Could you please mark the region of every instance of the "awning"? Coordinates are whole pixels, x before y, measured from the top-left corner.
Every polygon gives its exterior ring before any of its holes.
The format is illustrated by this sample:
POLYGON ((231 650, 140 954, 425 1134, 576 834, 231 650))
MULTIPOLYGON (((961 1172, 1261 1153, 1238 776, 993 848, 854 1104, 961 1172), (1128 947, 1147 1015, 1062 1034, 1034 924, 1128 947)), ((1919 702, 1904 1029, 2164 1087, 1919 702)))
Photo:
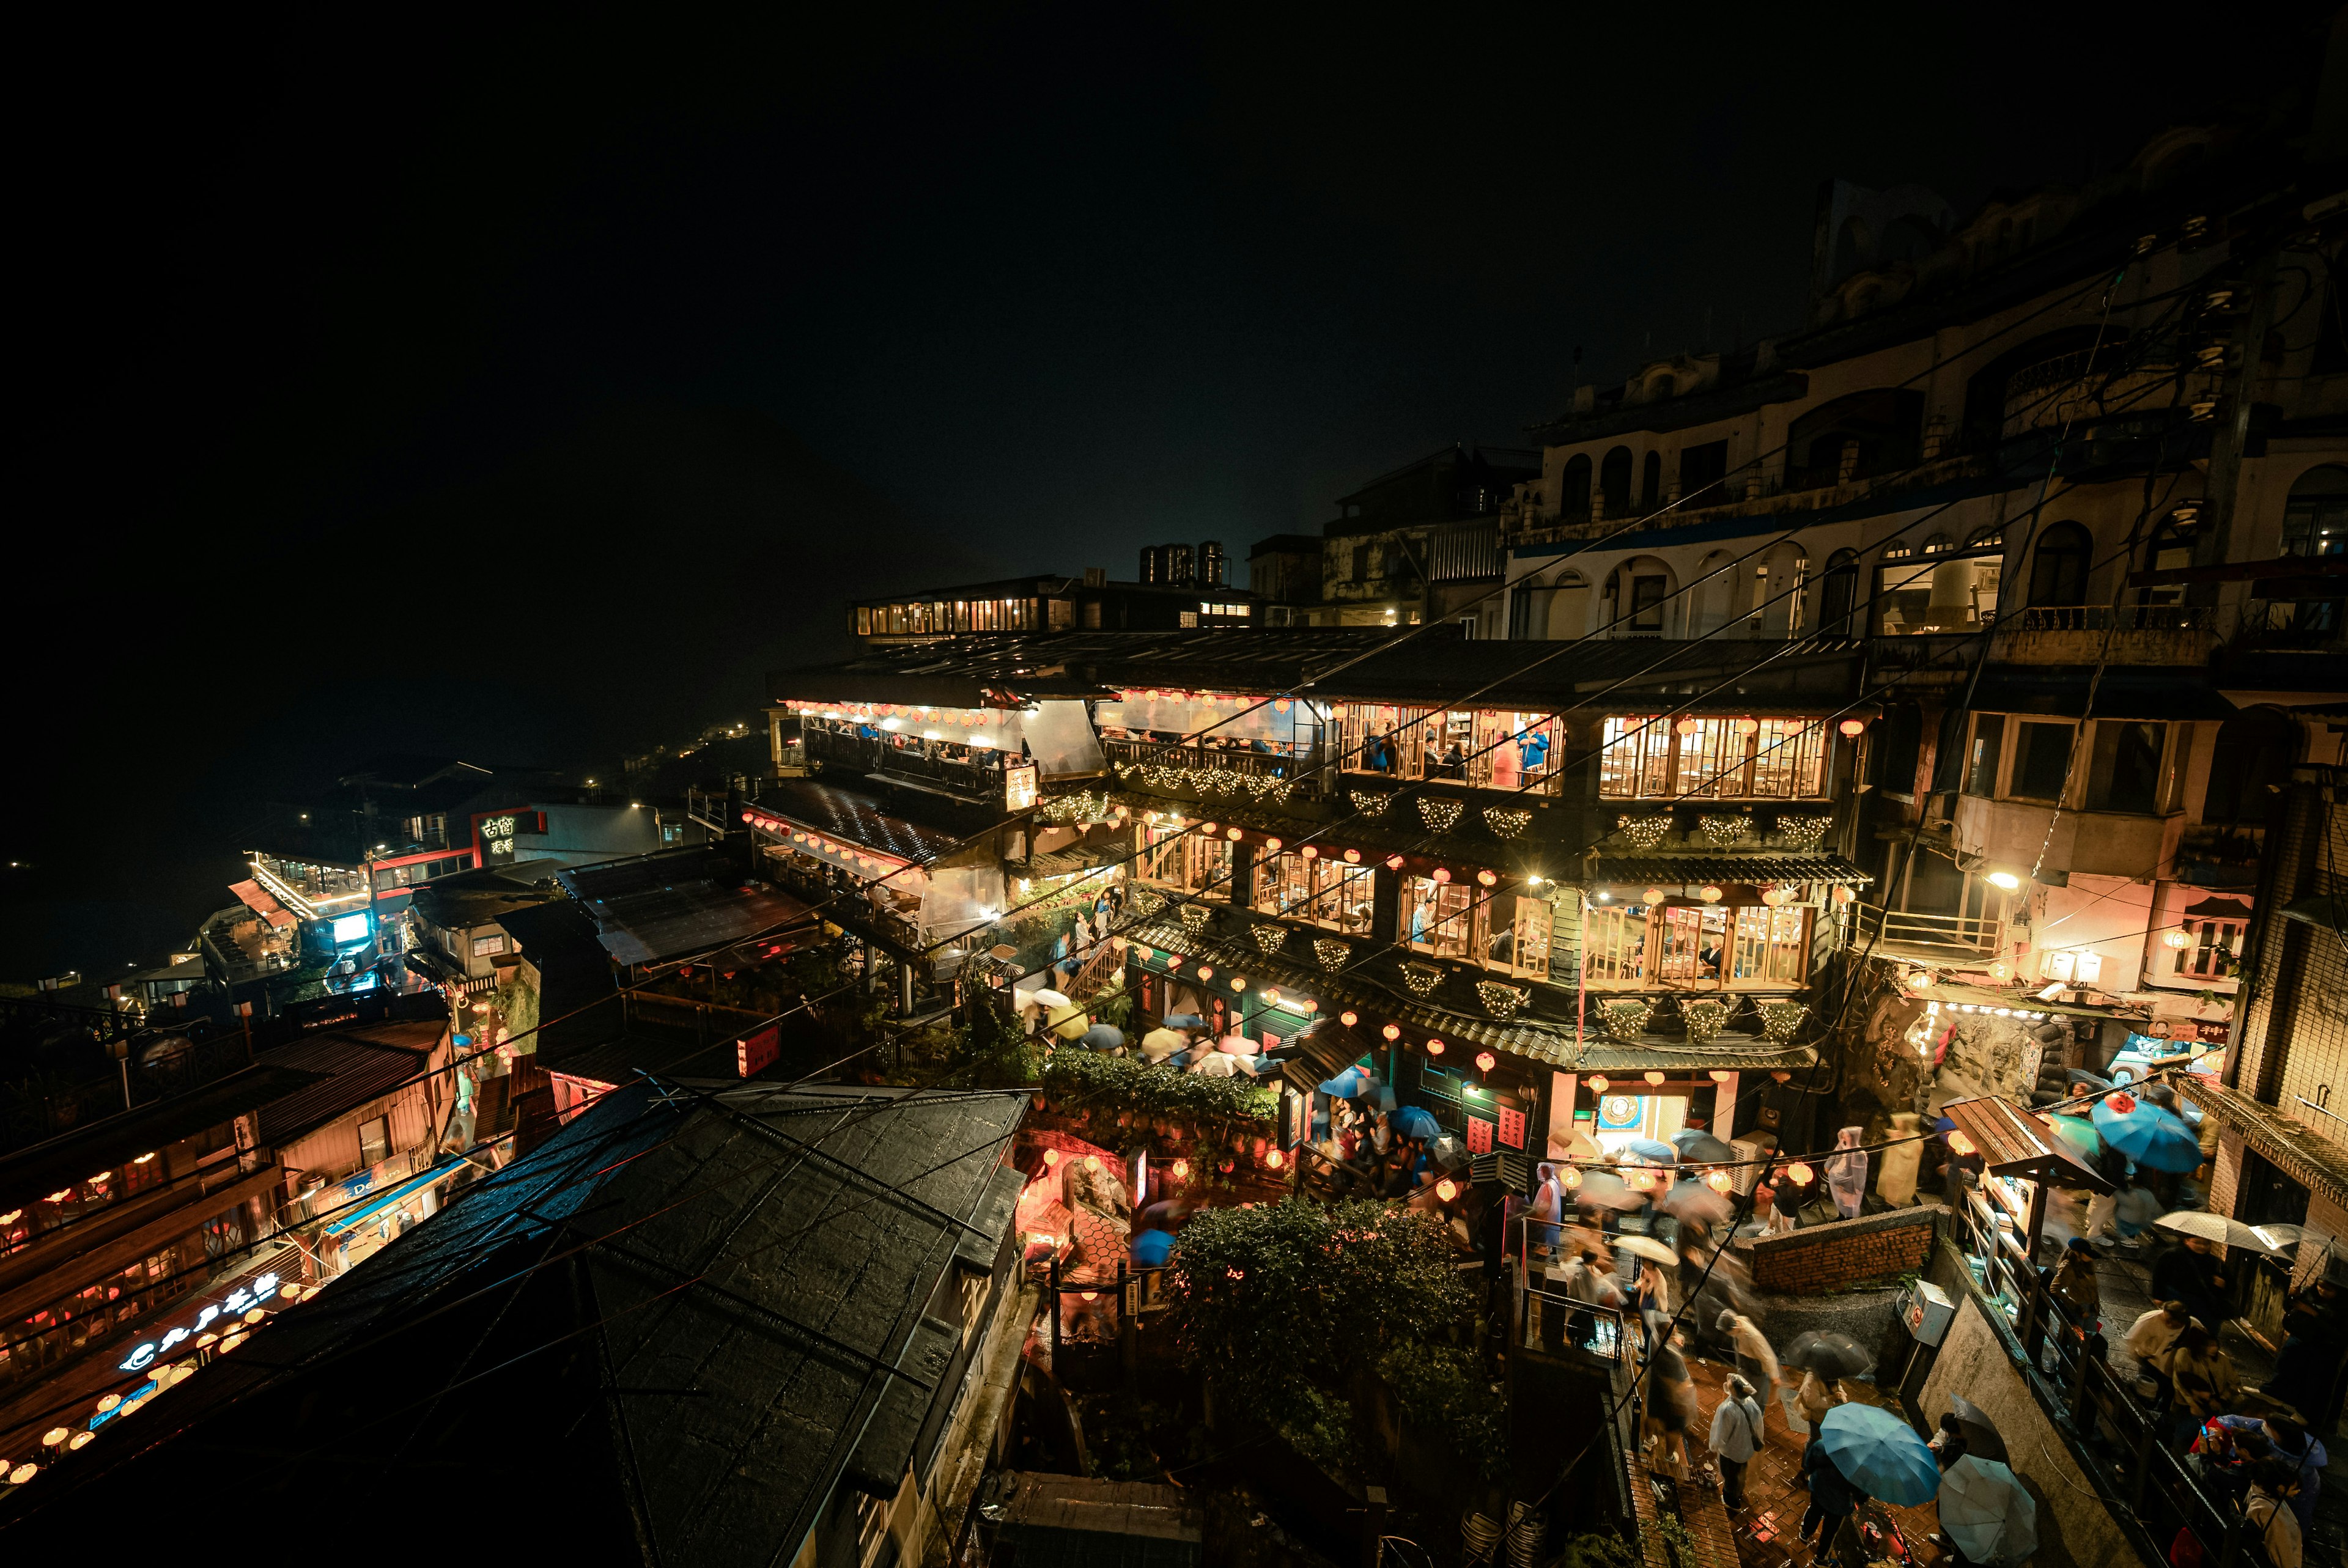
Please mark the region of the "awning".
POLYGON ((2281 917, 2336 932, 2348 931, 2348 900, 2334 895, 2314 895, 2291 902, 2278 912, 2281 917))
POLYGON ((1862 886, 1875 878, 1848 859, 1834 854, 1774 854, 1760 852, 1742 855, 1703 855, 1601 856, 1595 861, 1593 882, 1672 886, 1735 885, 1753 886, 1808 881, 1862 886))
POLYGON ((457 1156, 443 1161, 426 1172, 384 1192, 361 1206, 345 1214, 327 1225, 322 1234, 326 1237, 336 1237, 366 1222, 385 1209, 401 1202, 417 1192, 455 1173, 469 1163, 462 1157, 457 1156))
POLYGON ((1282 1061, 1282 1077, 1301 1092, 1310 1093, 1367 1055, 1371 1048, 1368 1039, 1333 1018, 1323 1018, 1290 1042, 1301 1048, 1302 1055, 1282 1061))
POLYGON ((1944 1104, 1941 1111, 1973 1143, 1991 1173, 2048 1180, 2060 1186, 2086 1188, 2101 1194, 2114 1191, 2113 1184, 2073 1153, 2044 1119, 2003 1098, 1986 1097, 1944 1104))
POLYGON ((273 927, 283 928, 295 924, 296 917, 285 909, 254 880, 250 879, 230 885, 230 891, 242 902, 260 915, 273 927))
POLYGON ((1977 712, 2123 720, 2223 720, 2234 717, 2239 710, 2204 679, 2199 670, 2115 667, 2096 680, 2093 666, 1992 666, 1983 672, 1971 706, 1977 712), (2093 712, 2086 711, 2089 686, 2095 686, 2093 712))

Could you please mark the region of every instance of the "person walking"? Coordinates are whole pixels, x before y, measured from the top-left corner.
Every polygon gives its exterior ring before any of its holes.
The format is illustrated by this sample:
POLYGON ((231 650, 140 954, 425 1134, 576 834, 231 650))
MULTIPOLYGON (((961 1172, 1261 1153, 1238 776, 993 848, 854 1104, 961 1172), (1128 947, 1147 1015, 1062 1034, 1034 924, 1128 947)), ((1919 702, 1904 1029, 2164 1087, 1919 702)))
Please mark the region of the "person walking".
POLYGON ((2171 1441, 2180 1452, 2187 1449, 2204 1423, 2228 1412, 2239 1390, 2239 1381, 2230 1356, 2208 1330, 2197 1325, 2188 1327, 2167 1356, 2167 1368, 2174 1397, 2171 1441))
POLYGON ((1764 1442, 1762 1406, 1756 1397, 1756 1387, 1739 1373, 1731 1373, 1725 1378, 1725 1396, 1715 1409, 1708 1441, 1721 1466, 1723 1501, 1732 1512, 1742 1512, 1747 1507, 1743 1480, 1746 1467, 1764 1442))
POLYGON ((1825 1557, 1832 1548, 1837 1533, 1867 1496, 1837 1468, 1819 1439, 1814 1434, 1802 1455, 1802 1474, 1810 1500, 1797 1533, 1803 1542, 1812 1544, 1815 1562, 1825 1557))
POLYGON ((1695 1409, 1693 1381, 1675 1337, 1660 1344, 1649 1357, 1645 1421, 1649 1464, 1678 1481, 1689 1477, 1685 1434, 1695 1409))
POLYGON ((2201 1235, 2185 1235, 2179 1245, 2163 1253, 2155 1262, 2150 1281, 2155 1299, 2182 1301, 2190 1314, 2214 1334, 2231 1315, 2222 1292, 2226 1280, 2216 1255, 2215 1245, 2201 1235))
POLYGON ((1648 1351, 1652 1356, 1662 1342, 1661 1337, 1668 1331, 1673 1310, 1669 1281, 1653 1260, 1642 1258, 1636 1280, 1635 1302, 1642 1317, 1648 1351))
POLYGON ((1813 1431, 1832 1409, 1848 1401, 1848 1395, 1839 1388, 1839 1379, 1832 1378, 1821 1379, 1815 1371, 1807 1371, 1796 1395, 1796 1404, 1803 1418, 1813 1431))
POLYGON ((2100 1317, 2100 1286, 2094 1248, 2085 1238, 2074 1236, 2066 1245, 2064 1258, 2050 1280, 2050 1292, 2063 1303, 2072 1320, 2072 1326, 2083 1333, 2095 1331, 2100 1317))
POLYGON ((1861 1146, 1863 1129, 1849 1125, 1838 1132, 1837 1152, 1825 1162, 1828 1184, 1841 1219, 1859 1217, 1869 1182, 1870 1156, 1861 1146))
POLYGON ((1763 1400, 1774 1399, 1780 1378, 1780 1368, 1772 1346, 1756 1324, 1749 1317, 1732 1309, 1723 1309, 1715 1322, 1715 1330, 1729 1338, 1735 1353, 1737 1370, 1763 1400))

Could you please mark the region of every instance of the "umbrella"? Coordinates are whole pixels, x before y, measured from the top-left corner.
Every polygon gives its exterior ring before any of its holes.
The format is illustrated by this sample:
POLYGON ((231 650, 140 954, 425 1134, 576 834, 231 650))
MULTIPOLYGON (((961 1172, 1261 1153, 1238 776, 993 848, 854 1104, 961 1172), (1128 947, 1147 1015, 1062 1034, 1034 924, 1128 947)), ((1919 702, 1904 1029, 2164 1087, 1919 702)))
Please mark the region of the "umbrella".
POLYGON ((1086 1030, 1078 1042, 1088 1050, 1098 1051, 1109 1051, 1120 1049, 1127 1043, 1125 1034, 1114 1026, 1104 1024, 1096 1024, 1086 1030))
POLYGON ((1840 1473, 1870 1496, 1901 1506, 1915 1506, 1931 1499, 1941 1485, 1941 1473, 1934 1452, 1904 1421, 1878 1407, 1852 1402, 1830 1409, 1818 1425, 1818 1440, 1840 1473))
POLYGON ((2116 1086, 2111 1080, 2084 1070, 2071 1069, 2066 1071, 2066 1080, 2074 1091, 2091 1090, 2099 1093, 2109 1092, 2116 1086))
POLYGON ((1966 1444, 1966 1451, 1987 1460, 2002 1460, 2007 1458, 2007 1450, 2002 1437, 1985 1413, 1962 1396, 1952 1395, 1952 1413, 1958 1422, 1966 1444))
POLYGON ((1431 1142, 1441 1136, 1441 1126, 1433 1113, 1419 1106, 1404 1106, 1391 1114, 1391 1125, 1399 1137, 1426 1140, 1431 1142))
POLYGON ((2287 1223, 2272 1223, 2251 1227, 2271 1252, 2279 1253, 2303 1241, 2311 1234, 2304 1225, 2287 1223))
POLYGON ((1697 1163, 1735 1163, 1740 1157, 1732 1147, 1702 1130, 1688 1129, 1674 1134, 1671 1141, 1681 1160, 1697 1163))
POLYGON ((1636 1235, 1626 1235, 1616 1238, 1614 1245, 1617 1251, 1663 1264, 1676 1264, 1679 1260, 1677 1251, 1667 1244, 1650 1236, 1636 1235))
POLYGON ((1039 988, 1025 994, 1029 1000, 1044 1006, 1055 1008, 1065 1008, 1071 1005, 1070 998, 1058 991, 1048 988, 1039 988))
POLYGON ((1344 1099, 1358 1099, 1365 1097, 1377 1088, 1376 1079, 1367 1069, 1354 1066, 1317 1085, 1317 1091, 1344 1099))
POLYGON ((2020 1562, 2029 1557, 2038 1545, 2034 1529, 2035 1504, 2006 1464, 1968 1453, 1954 1461, 1940 1484, 1938 1513, 1944 1532, 1971 1562, 1988 1564, 2020 1562))
POLYGON ((2047 1119, 2052 1131, 2083 1158, 2093 1162, 2103 1154, 2103 1144, 2091 1121, 2085 1117, 2065 1113, 2051 1115, 2047 1119))
POLYGON ((1671 1145, 1653 1139, 1632 1138, 1622 1145, 1622 1152, 1659 1164, 1673 1164, 1677 1163, 1679 1154, 1671 1145))
POLYGON ((1779 1358, 1785 1363, 1837 1378, 1863 1373, 1874 1365, 1874 1358, 1847 1334, 1831 1330, 1807 1332, 1797 1337, 1779 1358))
POLYGON ((2156 1226, 2188 1235, 2198 1236, 2231 1247, 2240 1247, 2263 1253, 2277 1252, 2253 1227, 2226 1216, 2203 1211, 2180 1210, 2165 1214, 2153 1223, 2156 1226))
POLYGON ((2138 1165, 2166 1172, 2188 1172, 2198 1167, 2202 1158, 2198 1140, 2179 1117, 2124 1092, 2116 1092, 2096 1102, 2091 1112, 2094 1125, 2106 1143, 2138 1165))
POLYGON ((1193 1030, 1206 1027, 1204 1020, 1194 1014, 1180 1013, 1166 1016, 1162 1020, 1163 1027, 1175 1030, 1193 1030))
POLYGON ((1632 1190, 1626 1182, 1610 1171, 1592 1170, 1585 1172, 1580 1186, 1569 1190, 1569 1200, 1577 1204, 1628 1211, 1644 1207, 1647 1200, 1644 1195, 1632 1190))
POLYGON ((1157 1229, 1145 1229, 1134 1237, 1131 1247, 1133 1263, 1143 1268, 1164 1267, 1175 1245, 1175 1238, 1169 1233, 1157 1229))
POLYGON ((1657 1201, 1657 1206, 1681 1219, 1713 1223, 1726 1219, 1733 1209, 1729 1200, 1700 1180, 1681 1180, 1657 1201))

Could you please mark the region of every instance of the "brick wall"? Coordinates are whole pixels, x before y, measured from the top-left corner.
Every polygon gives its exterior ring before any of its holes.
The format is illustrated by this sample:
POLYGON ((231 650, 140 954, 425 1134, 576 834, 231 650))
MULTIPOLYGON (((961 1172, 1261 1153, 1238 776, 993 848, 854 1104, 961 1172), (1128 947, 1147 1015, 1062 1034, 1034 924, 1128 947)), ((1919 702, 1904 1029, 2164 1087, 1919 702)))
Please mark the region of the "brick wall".
POLYGON ((1805 1227, 1787 1235, 1761 1239, 1753 1245, 1752 1276, 1756 1290, 1794 1295, 1828 1295, 1860 1286, 1889 1284, 1903 1274, 1923 1272, 1948 1210, 1941 1204, 1896 1209, 1856 1219, 1805 1227))
POLYGON ((2232 1216, 2246 1142, 2241 1133, 2221 1125, 2219 1134, 2217 1150, 2210 1174, 2207 1207, 2213 1214, 2232 1216))
POLYGON ((2320 1190, 2311 1190, 2304 1224, 2311 1235, 2297 1251, 2291 1284, 2295 1289, 2312 1285, 2333 1250, 2348 1250, 2348 1210, 2320 1190), (2331 1239, 2335 1245, 2331 1250, 2315 1244, 2316 1234, 2331 1239))

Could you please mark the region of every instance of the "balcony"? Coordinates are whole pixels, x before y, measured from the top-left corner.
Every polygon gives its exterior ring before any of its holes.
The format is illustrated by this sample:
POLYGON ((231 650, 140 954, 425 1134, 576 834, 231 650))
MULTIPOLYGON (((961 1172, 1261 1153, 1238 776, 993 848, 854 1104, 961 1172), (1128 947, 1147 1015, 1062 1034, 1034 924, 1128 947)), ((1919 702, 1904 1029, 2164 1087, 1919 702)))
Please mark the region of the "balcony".
POLYGON ((1887 956, 1944 963, 1971 960, 1985 962, 1999 956, 2004 948, 2006 923, 2001 919, 1892 911, 1864 904, 1856 906, 1851 948, 1859 951, 1872 950, 1887 956))
POLYGON ((2207 663, 2217 643, 2214 607, 2177 605, 2028 607, 2006 618, 1994 636, 1993 658, 1999 661, 2059 665, 2093 664, 2199 666, 2207 663))
POLYGON ((1101 742, 1105 758, 1119 779, 1190 791, 1194 794, 1284 799, 1322 794, 1324 771, 1316 765, 1313 758, 1235 748, 1114 740, 1101 742))
POLYGON ((2033 802, 1987 799, 1967 794, 1959 797, 1952 837, 1959 855, 2017 867, 2044 866, 2054 871, 2142 879, 2172 862, 2182 834, 2184 814, 2147 815, 2064 810, 2057 819, 2054 805, 2033 802))

